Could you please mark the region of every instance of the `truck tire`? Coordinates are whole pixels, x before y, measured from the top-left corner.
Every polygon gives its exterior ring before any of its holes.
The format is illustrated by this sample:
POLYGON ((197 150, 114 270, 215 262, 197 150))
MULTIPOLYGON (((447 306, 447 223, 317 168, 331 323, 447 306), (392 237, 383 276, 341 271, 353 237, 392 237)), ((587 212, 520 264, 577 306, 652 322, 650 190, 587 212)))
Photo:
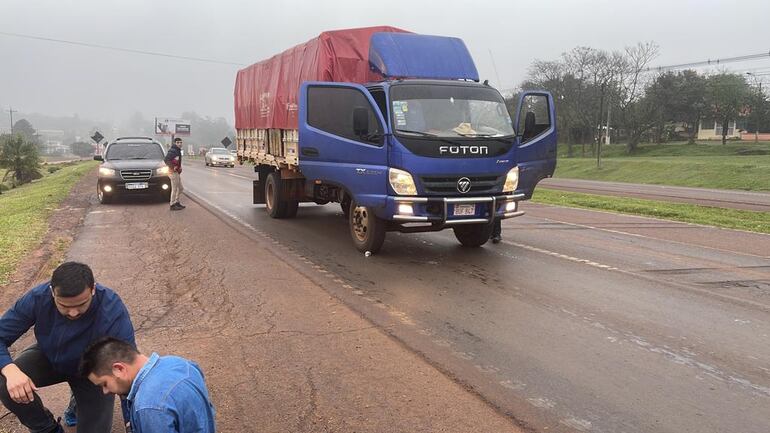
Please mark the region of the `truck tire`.
POLYGON ((286 204, 285 218, 292 218, 296 217, 298 211, 299 203, 298 201, 287 201, 286 204))
POLYGON ((482 246, 488 241, 492 232, 492 226, 487 223, 482 223, 480 224, 476 224, 460 225, 453 228, 455 236, 464 247, 469 247, 473 248, 482 246))
POLYGON ((281 181, 279 174, 275 172, 271 172, 266 176, 265 183, 265 198, 266 210, 270 217, 278 219, 286 217, 286 202, 280 199, 281 181))
POLYGON ((374 255, 379 252, 384 242, 386 231, 386 222, 375 215, 371 208, 358 205, 352 201, 350 208, 349 225, 351 237, 356 248, 361 252, 369 252, 374 255))
POLYGON ((292 218, 296 216, 298 210, 299 202, 294 200, 288 201, 281 198, 282 180, 278 172, 271 172, 266 176, 265 185, 265 199, 266 209, 270 217, 278 219, 288 218, 292 218))

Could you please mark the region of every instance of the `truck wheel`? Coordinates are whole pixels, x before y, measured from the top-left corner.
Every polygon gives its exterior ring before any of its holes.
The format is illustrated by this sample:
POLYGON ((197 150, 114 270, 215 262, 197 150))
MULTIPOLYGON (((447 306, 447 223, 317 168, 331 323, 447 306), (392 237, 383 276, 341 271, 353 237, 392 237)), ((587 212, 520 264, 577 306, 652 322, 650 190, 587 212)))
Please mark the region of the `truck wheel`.
POLYGON ((370 208, 352 203, 350 207, 350 213, 349 222, 351 237, 356 248, 361 252, 371 252, 373 255, 379 252, 384 242, 386 231, 386 225, 385 221, 377 217, 370 208))
POLYGON ((286 202, 280 200, 281 179, 276 172, 272 172, 267 175, 265 182, 265 196, 266 210, 271 218, 284 218, 286 215, 286 202))
POLYGON ((287 201, 289 202, 285 202, 286 206, 285 217, 288 218, 294 218, 297 214, 299 205, 299 201, 287 201))
POLYGON ((492 231, 492 225, 485 223, 480 224, 476 224, 460 225, 453 228, 455 236, 464 247, 479 247, 483 245, 488 241, 492 231))

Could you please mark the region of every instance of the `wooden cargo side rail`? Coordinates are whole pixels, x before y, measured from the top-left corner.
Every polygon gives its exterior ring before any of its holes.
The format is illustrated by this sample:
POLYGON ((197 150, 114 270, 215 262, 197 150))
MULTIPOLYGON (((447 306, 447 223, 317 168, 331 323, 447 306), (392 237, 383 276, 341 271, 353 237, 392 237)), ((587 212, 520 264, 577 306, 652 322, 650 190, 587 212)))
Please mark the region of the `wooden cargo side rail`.
POLYGON ((240 162, 250 161, 257 165, 267 165, 282 169, 298 170, 298 130, 270 129, 239 129, 236 134, 237 155, 240 162))

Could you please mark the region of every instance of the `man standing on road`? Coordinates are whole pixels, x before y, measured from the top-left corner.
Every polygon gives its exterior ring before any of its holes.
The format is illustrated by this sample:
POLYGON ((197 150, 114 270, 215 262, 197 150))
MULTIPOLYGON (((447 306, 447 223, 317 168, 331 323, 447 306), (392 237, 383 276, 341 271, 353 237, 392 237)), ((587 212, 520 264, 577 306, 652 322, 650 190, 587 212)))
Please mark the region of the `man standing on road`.
POLYGON ((99 388, 78 374, 78 363, 86 348, 94 341, 105 336, 114 336, 134 344, 134 330, 126 308, 119 296, 110 289, 95 283, 92 271, 86 264, 67 262, 54 269, 51 280, 32 289, 20 298, 0 319, 0 402, 32 432, 63 433, 63 429, 44 405, 36 392, 38 388, 68 382, 77 404, 77 432, 82 433, 102 433, 111 431, 115 397, 104 395, 99 388), (12 360, 8 348, 33 326, 37 342, 12 360))
POLYGON ((175 432, 186 433, 215 433, 214 408, 210 401, 203 374, 197 364, 186 359, 174 356, 159 356, 156 352, 148 357, 140 353, 130 344, 118 339, 108 337, 98 341, 88 348, 84 354, 80 366, 80 374, 90 380, 93 384, 102 388, 103 392, 126 396, 130 417, 130 423, 133 433, 175 432))
POLYGON ((182 139, 178 137, 173 140, 173 144, 169 149, 164 159, 165 162, 170 170, 171 191, 170 200, 170 210, 174 211, 186 208, 179 201, 180 194, 184 191, 181 179, 182 165, 182 139))

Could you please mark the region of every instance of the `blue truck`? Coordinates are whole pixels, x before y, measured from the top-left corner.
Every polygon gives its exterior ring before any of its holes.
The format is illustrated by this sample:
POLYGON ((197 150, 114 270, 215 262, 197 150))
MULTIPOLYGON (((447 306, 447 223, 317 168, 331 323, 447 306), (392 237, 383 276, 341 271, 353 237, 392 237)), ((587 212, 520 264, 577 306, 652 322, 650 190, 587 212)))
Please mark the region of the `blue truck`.
MULTIPOLYGON (((553 97, 545 91, 528 91, 518 94, 518 104, 512 119, 501 93, 481 80, 468 50, 460 39, 395 31, 379 31, 375 28, 359 36, 369 55, 360 57, 368 70, 364 77, 344 72, 321 75, 320 80, 305 72, 287 80, 270 68, 281 56, 252 66, 262 69, 237 78, 236 89, 236 119, 238 159, 253 161, 258 176, 254 183, 254 204, 263 204, 272 218, 291 218, 297 214, 299 202, 340 203, 355 247, 362 252, 378 253, 388 231, 425 232, 451 228, 462 246, 477 247, 487 243, 495 221, 524 215, 518 204, 530 198, 539 180, 552 176, 556 165, 557 137, 553 97), (289 87, 287 94, 297 97, 294 107, 290 97, 279 99, 278 106, 285 107, 288 120, 283 126, 260 89, 276 89, 274 78, 289 87), (243 111, 276 116, 261 125, 243 121, 243 111), (296 116, 296 129, 292 127, 292 116, 296 116)), ((307 51, 307 44, 288 50, 288 54, 307 51)), ((314 63, 324 63, 324 56, 317 56, 314 63)), ((333 64, 340 50, 330 54, 333 64)))

